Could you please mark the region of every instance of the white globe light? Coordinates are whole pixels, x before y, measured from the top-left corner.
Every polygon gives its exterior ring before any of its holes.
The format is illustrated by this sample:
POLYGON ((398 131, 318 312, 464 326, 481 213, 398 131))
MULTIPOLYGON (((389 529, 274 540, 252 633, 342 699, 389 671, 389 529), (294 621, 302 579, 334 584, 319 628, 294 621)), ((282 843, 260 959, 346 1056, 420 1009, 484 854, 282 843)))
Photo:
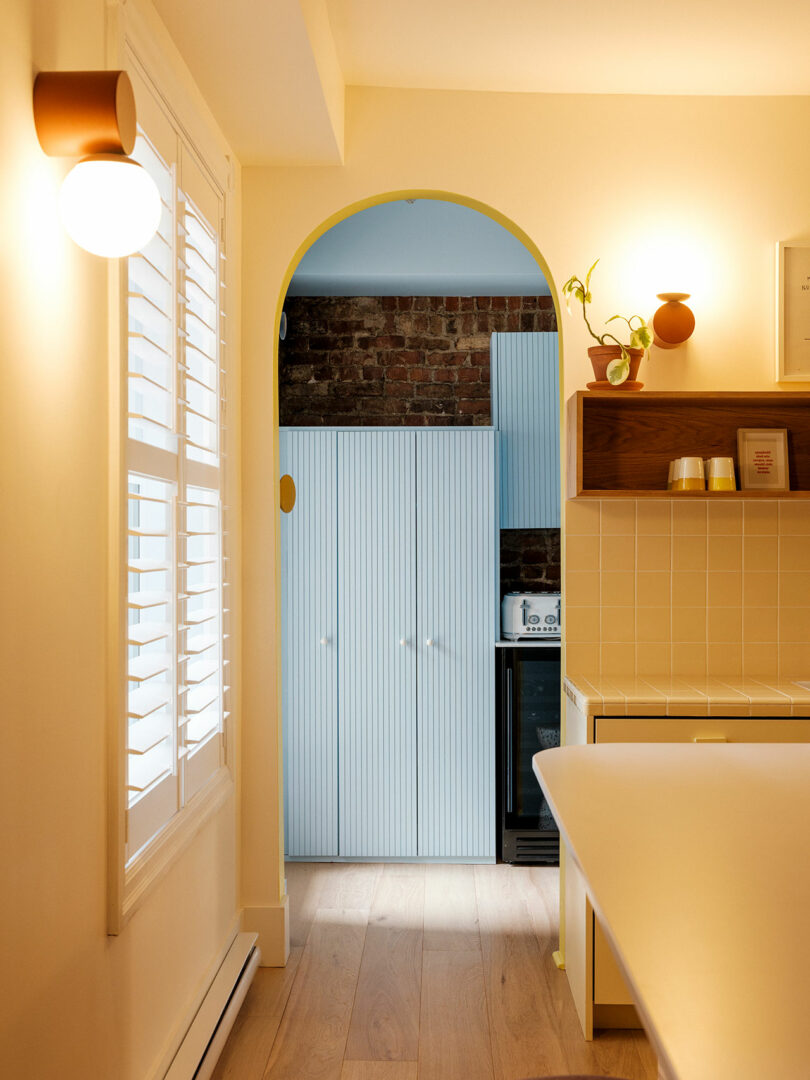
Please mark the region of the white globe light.
POLYGON ((126 156, 109 154, 96 156, 82 160, 70 171, 63 182, 59 198, 60 212, 65 229, 74 241, 85 250, 104 257, 122 257, 139 250, 152 238, 158 228, 161 212, 160 194, 153 179, 141 165, 126 156))

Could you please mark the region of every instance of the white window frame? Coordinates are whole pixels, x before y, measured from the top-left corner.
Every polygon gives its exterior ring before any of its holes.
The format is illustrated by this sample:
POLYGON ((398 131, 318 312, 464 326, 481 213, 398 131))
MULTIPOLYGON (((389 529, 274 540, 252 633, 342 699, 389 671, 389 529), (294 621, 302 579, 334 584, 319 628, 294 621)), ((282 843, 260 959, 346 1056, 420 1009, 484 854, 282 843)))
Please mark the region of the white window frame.
MULTIPOLYGON (((236 623, 234 569, 230 556, 232 493, 237 489, 236 461, 223 409, 220 419, 220 451, 219 482, 224 549, 219 551, 222 570, 222 606, 229 611, 228 652, 223 669, 230 669, 228 690, 222 689, 223 722, 221 764, 206 783, 127 866, 127 598, 128 466, 128 262, 124 259, 109 262, 110 351, 110 411, 108 635, 108 706, 110 721, 108 760, 108 933, 117 934, 150 891, 216 811, 234 795, 234 716, 237 704, 234 664, 236 623)), ((236 229, 233 172, 228 148, 215 128, 159 20, 132 1, 109 10, 108 66, 128 70, 136 84, 146 85, 206 181, 218 192, 223 210, 220 219, 210 224, 218 231, 221 251, 236 229)), ((234 351, 230 340, 222 346, 223 396, 233 401, 237 389, 235 365, 228 362, 234 351)), ((221 270, 226 282, 221 307, 225 326, 230 328, 235 292, 234 265, 226 261, 221 270)), ((204 475, 207 466, 201 464, 195 475, 204 475)))

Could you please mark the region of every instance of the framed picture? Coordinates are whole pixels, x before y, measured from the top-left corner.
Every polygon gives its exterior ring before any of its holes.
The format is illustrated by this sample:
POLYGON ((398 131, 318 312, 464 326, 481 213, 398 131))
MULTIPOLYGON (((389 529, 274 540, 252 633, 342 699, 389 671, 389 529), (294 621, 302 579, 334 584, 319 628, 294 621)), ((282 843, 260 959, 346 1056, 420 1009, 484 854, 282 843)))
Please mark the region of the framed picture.
POLYGON ((777 244, 776 348, 777 364, 776 379, 780 382, 810 382, 810 241, 804 242, 781 242, 777 244))
POLYGON ((740 489, 752 491, 789 491, 789 480, 787 434, 787 429, 754 429, 740 428, 738 432, 738 453, 740 480, 740 489))

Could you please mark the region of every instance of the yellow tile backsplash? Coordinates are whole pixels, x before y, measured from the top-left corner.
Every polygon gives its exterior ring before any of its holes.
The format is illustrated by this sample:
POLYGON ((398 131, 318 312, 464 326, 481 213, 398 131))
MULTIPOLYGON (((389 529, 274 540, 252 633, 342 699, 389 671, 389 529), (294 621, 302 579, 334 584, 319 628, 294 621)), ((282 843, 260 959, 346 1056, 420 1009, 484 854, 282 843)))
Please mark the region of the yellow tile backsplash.
POLYGON ((591 672, 604 678, 670 674, 674 677, 810 677, 810 501, 738 499, 713 502, 707 499, 653 499, 569 500, 566 505, 566 564, 565 568, 567 671, 591 672))

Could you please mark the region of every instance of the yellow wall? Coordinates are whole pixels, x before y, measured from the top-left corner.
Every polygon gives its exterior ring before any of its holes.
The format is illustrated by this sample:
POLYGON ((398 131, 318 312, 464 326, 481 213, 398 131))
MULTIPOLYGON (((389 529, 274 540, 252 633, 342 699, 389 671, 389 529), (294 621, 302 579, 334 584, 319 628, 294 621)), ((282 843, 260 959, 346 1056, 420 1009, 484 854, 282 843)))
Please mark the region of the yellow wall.
POLYGON ((107 263, 75 248, 54 217, 54 198, 69 162, 46 158, 37 145, 31 114, 31 87, 36 70, 105 67, 104 0, 5 0, 0 41, 0 236, 0 354, 3 374, 0 394, 2 595, 0 804, 2 1000, 0 1004, 0 1072, 17 1080, 144 1080, 161 1058, 225 941, 237 915, 235 811, 232 798, 209 822, 116 939, 106 936, 106 792, 105 637, 108 439, 107 263))
MULTIPOLYGON (((245 667, 246 724, 262 731, 263 783, 255 776, 245 806, 246 874, 264 872, 254 886, 270 895, 274 884, 260 853, 279 859, 276 776, 277 722, 277 514, 266 498, 276 480, 274 307, 283 291, 289 265, 309 236, 346 207, 386 193, 414 189, 452 192, 490 206, 522 229, 545 257, 556 289, 573 271, 582 274, 598 255, 602 260, 593 280, 594 316, 653 312, 657 291, 690 291, 698 328, 688 346, 670 353, 654 352, 641 374, 650 389, 773 389, 774 241, 810 235, 810 143, 796 136, 810 123, 810 98, 674 98, 553 96, 353 89, 347 95, 344 167, 244 170, 244 431, 245 565, 253 587, 246 590, 245 631, 258 650, 245 667)), ((565 398, 589 379, 588 340, 580 321, 562 316, 565 398)))

